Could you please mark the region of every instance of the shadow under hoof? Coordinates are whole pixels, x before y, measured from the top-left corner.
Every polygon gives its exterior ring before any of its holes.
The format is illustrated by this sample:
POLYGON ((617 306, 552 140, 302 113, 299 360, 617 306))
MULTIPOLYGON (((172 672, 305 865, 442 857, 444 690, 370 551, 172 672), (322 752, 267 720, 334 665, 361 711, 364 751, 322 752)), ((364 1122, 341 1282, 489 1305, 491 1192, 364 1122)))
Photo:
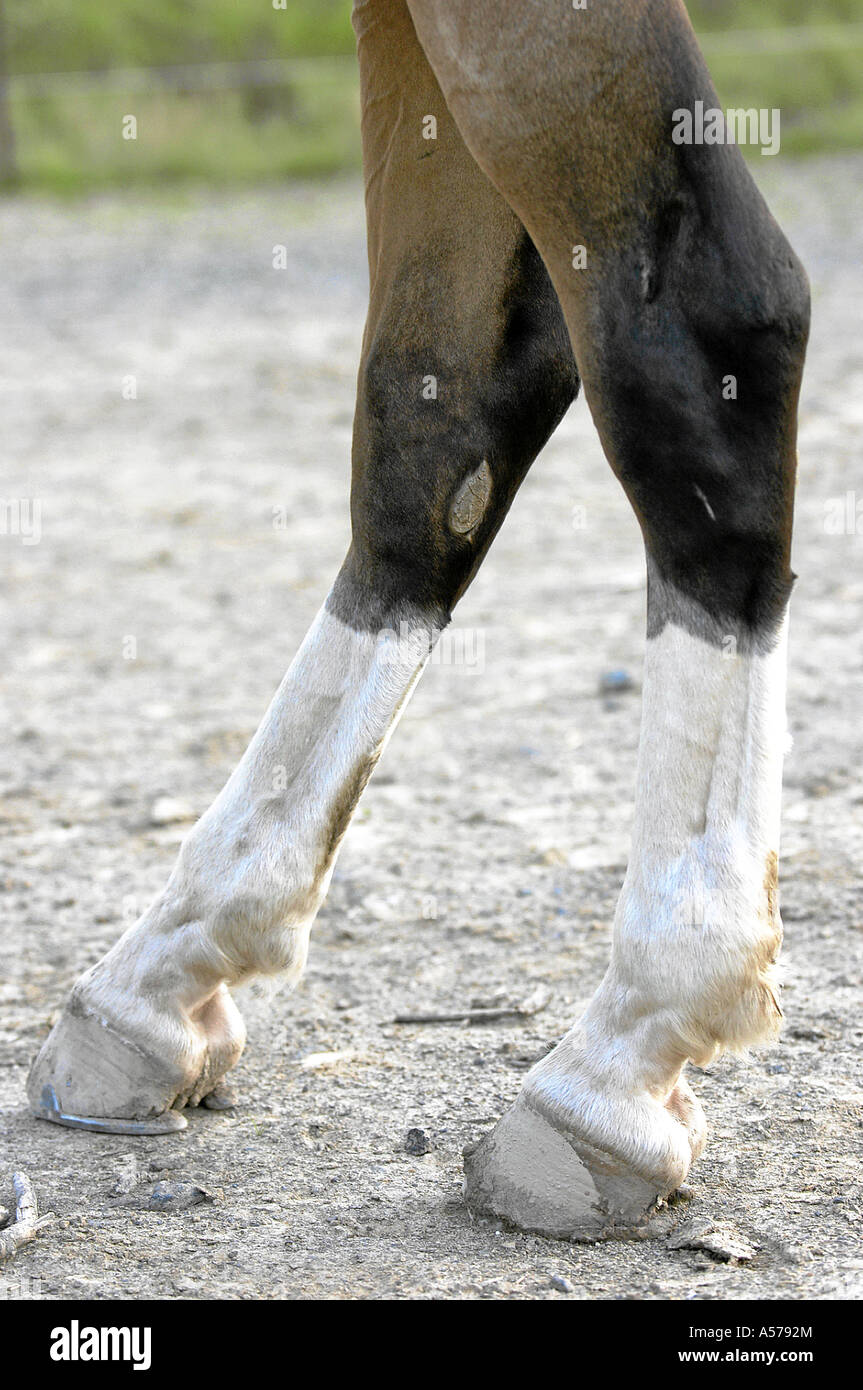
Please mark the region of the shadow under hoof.
POLYGON ((657 1202, 669 1195, 669 1190, 643 1180, 609 1155, 569 1138, 551 1126, 541 1115, 523 1103, 515 1105, 482 1140, 464 1150, 465 1168, 464 1198, 469 1210, 478 1214, 496 1216, 525 1231, 560 1239, 593 1240, 631 1235, 644 1228, 657 1202))

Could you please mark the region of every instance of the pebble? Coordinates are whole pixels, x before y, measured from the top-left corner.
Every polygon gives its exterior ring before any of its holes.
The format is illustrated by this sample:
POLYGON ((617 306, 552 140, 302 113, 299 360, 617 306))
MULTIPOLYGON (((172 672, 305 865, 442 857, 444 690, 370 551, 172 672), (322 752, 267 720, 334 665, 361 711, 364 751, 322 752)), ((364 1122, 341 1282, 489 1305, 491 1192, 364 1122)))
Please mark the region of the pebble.
POLYGON ((157 798, 150 810, 150 823, 155 826, 163 826, 175 823, 197 820, 197 813, 189 803, 180 799, 165 796, 157 798))
POLYGON ((421 1156, 431 1152, 433 1145, 427 1132, 419 1128, 411 1128, 408 1132, 405 1143, 405 1151, 412 1155, 421 1156))
POLYGON ((553 1288, 563 1293, 571 1293, 575 1292, 575 1285, 566 1277, 560 1274, 556 1274, 551 1277, 550 1283, 553 1288))
POLYGON ((668 1242, 669 1250, 686 1249, 702 1251, 727 1262, 746 1262, 752 1259, 756 1252, 754 1247, 742 1237, 728 1224, 704 1220, 697 1222, 689 1218, 668 1242))
POLYGON ((629 673, 623 669, 617 669, 602 673, 600 677, 599 686, 600 693, 604 694, 629 692, 635 688, 635 682, 629 673))
POLYGON ((372 895, 365 898, 363 902, 363 907, 369 916, 379 921, 390 922, 395 919, 396 914, 392 906, 383 899, 372 895))
POLYGON ((155 1183, 152 1188, 139 1193, 133 1193, 122 1196, 114 1203, 115 1206, 169 1214, 184 1211, 201 1204, 214 1202, 216 1198, 215 1194, 191 1182, 162 1180, 155 1183))
POLYGON ((130 1152, 119 1156, 116 1177, 112 1190, 112 1195, 119 1196, 128 1194, 137 1186, 139 1179, 138 1175, 137 1160, 135 1154, 130 1152))
POLYGON ((344 1062, 348 1062, 354 1059, 358 1054, 352 1049, 310 1053, 305 1055, 300 1061, 301 1070, 313 1071, 335 1067, 344 1062))

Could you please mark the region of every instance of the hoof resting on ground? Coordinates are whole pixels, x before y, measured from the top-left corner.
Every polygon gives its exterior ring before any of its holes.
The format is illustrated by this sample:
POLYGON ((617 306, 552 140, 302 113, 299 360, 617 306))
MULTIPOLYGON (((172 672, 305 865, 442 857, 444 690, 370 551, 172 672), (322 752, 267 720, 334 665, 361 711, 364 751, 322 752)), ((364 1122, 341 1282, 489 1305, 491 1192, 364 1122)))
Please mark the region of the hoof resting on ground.
POLYGON ((114 1117, 98 1117, 77 1115, 61 1110, 54 1087, 50 1083, 43 1086, 39 1104, 31 1106, 32 1113, 38 1117, 69 1128, 83 1129, 97 1133, 149 1136, 177 1132, 187 1127, 187 1119, 176 1110, 168 1110, 157 1116, 141 1119, 114 1117))
POLYGON ((195 1019, 185 1022, 170 1018, 148 1032, 158 1039, 158 1050, 121 1032, 113 1023, 72 996, 32 1066, 26 1090, 33 1115, 60 1125, 94 1132, 144 1136, 177 1132, 188 1124, 180 1109, 208 1102, 208 1109, 225 1108, 230 1102, 220 1079, 241 1053, 246 1033, 228 991, 220 991, 195 1019))
POLYGON ((668 1195, 668 1187, 643 1180, 613 1157, 564 1135, 524 1102, 517 1103, 481 1141, 465 1150, 465 1202, 477 1214, 496 1216, 525 1231, 566 1239, 597 1239, 616 1234, 625 1235, 643 1227, 658 1200, 668 1195))

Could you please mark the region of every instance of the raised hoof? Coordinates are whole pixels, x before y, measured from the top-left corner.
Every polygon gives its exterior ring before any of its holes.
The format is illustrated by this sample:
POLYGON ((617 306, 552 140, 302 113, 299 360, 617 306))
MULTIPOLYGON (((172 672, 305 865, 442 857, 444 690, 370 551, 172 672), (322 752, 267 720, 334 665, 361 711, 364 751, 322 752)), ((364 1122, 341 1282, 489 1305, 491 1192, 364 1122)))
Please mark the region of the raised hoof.
POLYGON ((557 1238, 591 1240, 615 1235, 624 1236, 642 1230, 658 1200, 668 1195, 668 1189, 639 1177, 610 1155, 562 1134, 535 1110, 521 1101, 505 1114, 494 1130, 476 1144, 465 1149, 465 1200, 469 1209, 479 1214, 496 1216, 523 1230, 557 1238))

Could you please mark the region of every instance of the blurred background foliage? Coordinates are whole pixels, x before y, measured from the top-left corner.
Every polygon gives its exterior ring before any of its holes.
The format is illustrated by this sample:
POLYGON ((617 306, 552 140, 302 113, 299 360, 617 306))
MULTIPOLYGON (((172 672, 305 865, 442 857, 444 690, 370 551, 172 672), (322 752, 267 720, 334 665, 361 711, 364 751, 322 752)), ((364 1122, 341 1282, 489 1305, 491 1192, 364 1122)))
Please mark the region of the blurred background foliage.
MULTIPOLYGON (((4 0, 0 2, 0 125, 0 178, 8 184, 73 193, 109 186, 203 179, 209 184, 248 182, 353 170, 359 166, 358 98, 349 0, 276 0, 208 0, 4 0), (137 141, 121 139, 121 122, 128 113, 138 119, 137 141)), ((783 153, 800 153, 863 146, 863 0, 692 0, 688 7, 724 105, 781 108, 783 153)))

